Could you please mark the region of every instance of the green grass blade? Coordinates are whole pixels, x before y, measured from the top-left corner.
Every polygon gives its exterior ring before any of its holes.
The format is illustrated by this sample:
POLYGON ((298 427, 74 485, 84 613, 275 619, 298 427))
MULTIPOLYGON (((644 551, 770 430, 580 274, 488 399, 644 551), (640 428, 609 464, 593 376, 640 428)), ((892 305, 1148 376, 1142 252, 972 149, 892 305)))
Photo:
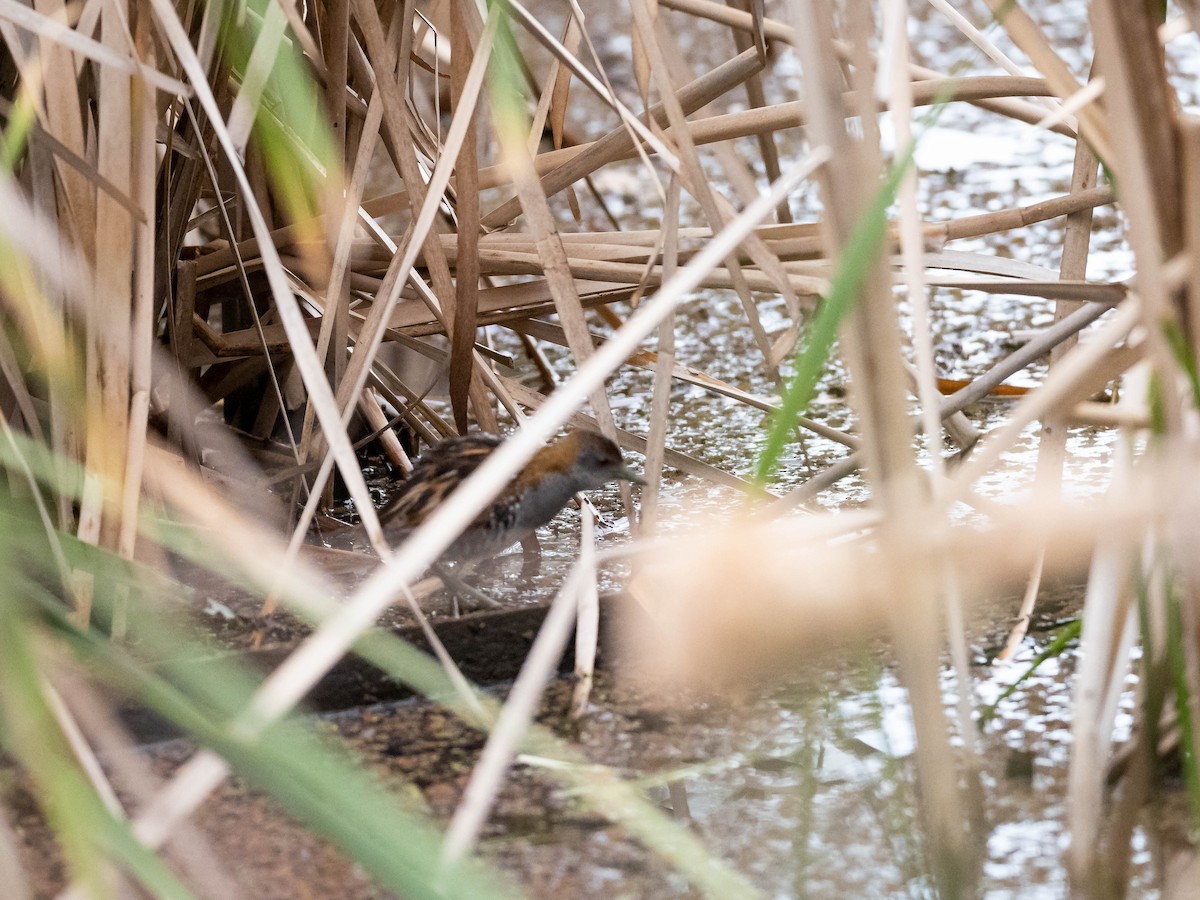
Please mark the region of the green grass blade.
POLYGON ((810 402, 842 322, 854 306, 864 278, 879 258, 887 233, 887 211, 894 201, 901 181, 912 163, 914 148, 911 144, 891 166, 886 179, 877 192, 867 210, 856 224, 841 256, 827 296, 823 298, 795 360, 795 372, 784 393, 780 407, 772 417, 765 444, 759 457, 754 477, 760 485, 765 485, 772 475, 797 419, 810 402))

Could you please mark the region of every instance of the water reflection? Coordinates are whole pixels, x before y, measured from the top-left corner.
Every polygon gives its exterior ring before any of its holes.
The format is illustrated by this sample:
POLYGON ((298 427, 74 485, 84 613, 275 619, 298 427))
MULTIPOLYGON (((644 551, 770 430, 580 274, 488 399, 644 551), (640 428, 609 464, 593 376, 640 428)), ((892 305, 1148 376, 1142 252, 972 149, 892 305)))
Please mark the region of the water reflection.
MULTIPOLYGON (((699 721, 682 718, 658 723, 651 737, 632 736, 620 764, 638 770, 655 769, 646 791, 661 807, 690 822, 709 847, 748 875, 771 897, 934 897, 925 859, 912 764, 914 737, 906 694, 889 671, 865 662, 818 681, 807 678, 738 704, 707 706, 699 721), (666 743, 680 764, 666 767, 659 753, 666 743)), ((977 735, 987 796, 981 893, 988 897, 1059 898, 1069 892, 1061 855, 1066 846, 1065 819, 1066 766, 1070 732, 1070 680, 1076 661, 1073 647, 1023 681, 1019 694, 999 704, 994 718, 977 735)), ((1157 876, 1146 833, 1137 832, 1131 895, 1153 896, 1157 876)), ((973 672, 986 694, 995 688, 991 668, 978 665, 973 672)), ((948 715, 953 713, 955 684, 948 674, 944 682, 948 715)))

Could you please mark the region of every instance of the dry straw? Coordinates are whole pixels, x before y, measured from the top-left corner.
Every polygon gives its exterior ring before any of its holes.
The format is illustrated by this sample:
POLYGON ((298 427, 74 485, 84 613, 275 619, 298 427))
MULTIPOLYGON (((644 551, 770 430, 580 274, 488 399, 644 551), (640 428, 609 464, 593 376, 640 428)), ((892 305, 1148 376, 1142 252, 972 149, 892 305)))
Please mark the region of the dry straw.
MULTIPOLYGON (((67 533, 124 561, 161 559, 171 543, 155 525, 163 511, 198 527, 204 545, 259 591, 315 622, 313 632, 221 727, 239 743, 261 742, 343 655, 372 637, 375 621, 563 424, 587 422, 647 457, 640 527, 648 549, 633 591, 671 634, 672 654, 646 651, 659 678, 772 673, 808 648, 866 632, 889 633, 913 708, 922 811, 934 877, 947 895, 971 893, 982 844, 976 761, 950 739, 971 729, 971 698, 964 690, 954 724, 945 713, 938 672, 946 630, 960 685, 969 682, 960 601, 1005 582, 1026 585, 1020 622, 1031 617, 1044 570, 1090 571, 1070 787, 1071 875, 1083 892, 1114 891, 1127 874, 1133 813, 1150 792, 1148 751, 1110 814, 1101 775, 1132 647, 1142 640, 1147 687, 1137 740, 1147 740, 1170 696, 1184 712, 1200 683, 1197 643, 1171 631, 1176 620, 1195 630, 1191 584, 1189 452, 1196 433, 1200 136, 1167 78, 1161 30, 1142 5, 1095 0, 1090 13, 1098 64, 1083 85, 1030 12, 1007 0, 991 2, 999 27, 989 31, 938 0, 923 15, 946 16, 987 69, 966 77, 913 63, 910 6, 886 2, 879 41, 870 4, 632 1, 627 22, 633 53, 624 82, 597 53, 593 24, 575 2, 559 26, 520 3, 444 0, 427 10, 346 0, 313 6, 0 3, 6 171, 0 183, 0 288, 9 343, 0 348, 0 405, 8 464, 30 492, 76 626, 87 629, 103 608, 114 633, 137 629, 138 590, 127 584, 119 604, 95 595, 95 573, 63 549, 67 533), (734 294, 756 353, 743 367, 787 392, 794 354, 812 350, 815 325, 846 294, 839 335, 857 427, 851 432, 802 415, 777 427, 815 433, 851 450, 744 524, 679 541, 654 540, 666 465, 768 499, 771 490, 674 448, 670 392, 679 383, 778 417, 781 402, 695 367, 679 350, 680 306, 705 304, 710 289, 734 294), (959 218, 920 217, 920 170, 896 171, 895 221, 870 220, 887 181, 877 114, 890 111, 901 161, 923 116, 968 103, 1026 133, 1076 139, 1075 169, 1066 193, 959 218), (402 547, 386 546, 355 452, 357 410, 377 433, 389 423, 387 403, 425 444, 459 430, 520 424, 511 437, 402 547), (1053 301, 1056 321, 948 396, 940 394, 929 295, 949 288, 1053 301), (337 469, 382 562, 341 606, 298 551, 337 469), (1070 424, 1104 418, 1127 432, 1111 495, 1083 510, 1058 500, 1070 424), (1031 424, 1041 423, 1037 507, 1000 513, 976 488, 1031 424), (1137 275, 1120 285, 1086 279, 1093 211, 1117 201, 1127 218, 1137 275), (952 244, 1064 221, 1060 264, 1032 265, 952 244), (982 442, 963 410, 1046 355, 1052 370, 982 442), (848 520, 784 515, 860 468, 872 491, 872 510, 848 520), (605 384, 626 365, 654 372, 646 433, 630 430, 605 384), (635 229, 621 230, 596 177, 614 169, 638 172, 647 210, 635 229), (428 358, 448 383, 447 404, 428 402, 429 384, 392 365, 394 347, 428 358), (679 34, 731 35, 728 54, 696 72, 679 34), (1114 409, 1100 411, 1092 398, 1139 365, 1114 409), (545 381, 541 389, 503 369, 518 353, 545 381), (779 56, 799 62, 799 97, 780 74, 779 56), (952 468, 936 452, 945 436, 967 455, 952 468), (792 202, 803 185, 820 195, 821 215, 792 202), (772 332, 761 306, 778 296, 784 323, 772 332), (581 137, 576 103, 604 122, 581 137), (918 434, 934 452, 928 474, 914 452, 918 434), (910 332, 897 316, 897 287, 912 307, 910 332), (975 507, 975 527, 951 516, 958 501, 975 507), (1155 437, 1139 457, 1135 436, 1149 425, 1155 437), (552 347, 566 348, 569 364, 551 365, 552 347)), ((709 893, 742 897, 749 885, 609 774, 599 775, 527 721, 539 693, 524 682, 499 714, 446 661, 446 701, 494 733, 442 852, 452 862, 472 848, 504 773, 520 749, 570 760, 556 772, 709 893)), ((110 792, 89 720, 74 713, 66 677, 52 667, 35 679, 52 728, 142 848, 163 846, 229 773, 231 760, 203 749, 137 809, 110 792)), ((579 606, 577 673, 586 686, 595 642, 595 567, 587 553, 555 604, 527 678, 540 686, 579 606)), ((14 868, 10 830, 0 816, 0 873, 14 868)), ((1195 747, 1200 725, 1189 719, 1179 731, 1195 747)), ((394 439, 385 452, 402 467, 407 455, 394 439)), ((631 639, 663 647, 660 630, 631 639)), ((388 666, 404 655, 384 638, 388 666)))

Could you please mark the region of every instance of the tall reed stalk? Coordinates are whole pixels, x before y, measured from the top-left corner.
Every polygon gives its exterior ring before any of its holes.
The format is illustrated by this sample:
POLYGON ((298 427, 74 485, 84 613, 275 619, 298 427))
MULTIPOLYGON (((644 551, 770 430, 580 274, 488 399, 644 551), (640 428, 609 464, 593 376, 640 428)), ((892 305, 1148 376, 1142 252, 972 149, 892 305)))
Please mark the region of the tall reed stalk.
MULTIPOLYGON (((0 602, 0 744, 30 782, 78 890, 116 897, 130 881, 158 896, 210 890, 221 873, 185 865, 165 847, 227 776, 236 773, 349 855, 383 886, 404 896, 489 896, 517 889, 470 853, 509 763, 520 749, 558 760, 557 778, 710 895, 749 896, 751 882, 624 782, 530 721, 548 666, 581 608, 580 646, 594 645, 595 564, 576 569, 508 709, 374 624, 549 438, 579 416, 646 459, 655 479, 666 465, 749 494, 747 522, 677 542, 657 538, 659 483, 644 498, 634 589, 656 630, 634 634, 655 677, 694 683, 791 670, 799 653, 880 627, 890 635, 917 734, 916 774, 929 871, 945 897, 975 891, 985 833, 961 603, 1015 577, 1027 585, 1022 621, 1032 616, 1043 572, 1088 569, 1070 787, 1070 878, 1086 894, 1122 892, 1138 810, 1156 789, 1158 737, 1174 721, 1191 796, 1200 796, 1194 699, 1200 687, 1193 541, 1200 272, 1200 130, 1168 79, 1164 43, 1180 30, 1143 4, 1090 3, 1096 58, 1084 82, 1020 3, 990 0, 995 22, 974 24, 941 1, 921 15, 948 17, 981 72, 936 71, 911 61, 912 7, 887 2, 881 31, 870 3, 632 0, 627 14, 459 0, 377 6, 364 0, 64 3, 0 1, 0 294, 4 331, 0 347, 0 554, 11 588, 0 602), (494 735, 448 838, 292 712, 310 688, 352 651, 494 735), (971 105, 1034 140, 1066 135, 1078 148, 1068 191, 958 218, 921 210, 920 108, 971 105), (205 682, 175 663, 201 651, 167 616, 182 559, 289 610, 313 629, 261 683, 234 664, 205 682), (385 424, 396 415, 421 444, 471 427, 513 436, 400 547, 385 542, 354 445, 369 431, 383 431, 388 457, 403 469, 408 456, 385 424), (965 386, 948 387, 936 373, 929 296, 944 289, 1046 298, 1057 320, 965 386), (193 735, 198 751, 159 788, 131 803, 108 759, 129 740, 97 728, 85 710, 98 698, 133 697, 193 735), (672 386, 681 383, 770 414, 766 447, 754 472, 730 472, 673 447, 672 386), (381 562, 342 604, 299 547, 336 481, 351 497, 381 562), (693 367, 678 337, 712 290, 731 291, 754 353, 739 365, 769 396, 693 367), (1103 419, 1124 431, 1111 492, 1082 510, 1059 496, 1068 426, 1103 419), (1000 512, 978 498, 978 483, 1034 422, 1042 426, 1036 513, 1000 512), (1137 276, 1119 284, 1086 280, 1093 210, 1116 202, 1126 217, 1137 276), (1142 676, 1136 750, 1116 803, 1106 803, 1116 710, 1131 666, 1142 676), (1050 371, 982 441, 963 409, 1047 354, 1050 371), (1015 233, 1062 219, 1061 242, 1038 268, 952 242, 1015 233), (849 455, 790 490, 773 482, 784 449, 810 433, 846 446, 849 455), (871 493, 869 508, 849 517, 784 515, 861 467, 871 493), (833 428, 806 406, 834 354, 844 358, 855 429, 833 428), (648 429, 634 429, 606 385, 628 366, 654 372, 648 429), (628 29, 630 57, 619 72, 597 46, 596 17, 628 29), (443 403, 396 365, 395 349, 430 360, 445 383, 443 403), (619 212, 602 176, 634 172, 643 195, 636 218, 619 212), (938 676, 949 647, 962 693, 948 715, 938 676), (502 370, 509 348, 546 383, 542 391, 502 370), (694 35, 725 48, 697 69, 694 35), (1101 408, 1095 394, 1124 378, 1117 404, 1101 408), (901 286, 914 312, 911 330, 896 309, 901 286), (881 127, 896 137, 891 161, 881 153, 881 127), (943 463, 943 439, 963 455, 958 466, 943 463), (957 503, 973 504, 978 518, 962 526, 957 503)), ((0 814, 0 881, 23 884, 12 830, 0 814)))

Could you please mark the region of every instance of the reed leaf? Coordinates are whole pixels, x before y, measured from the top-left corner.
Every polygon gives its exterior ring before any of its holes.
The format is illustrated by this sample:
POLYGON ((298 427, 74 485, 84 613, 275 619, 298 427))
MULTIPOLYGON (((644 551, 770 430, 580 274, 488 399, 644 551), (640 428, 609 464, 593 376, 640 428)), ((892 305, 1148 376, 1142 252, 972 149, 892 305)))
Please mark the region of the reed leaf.
POLYGON ((811 400, 843 320, 852 309, 865 276, 881 252, 887 231, 887 212, 894 201, 905 172, 912 163, 914 148, 911 144, 890 166, 884 182, 876 192, 868 208, 855 225, 830 283, 830 287, 806 331, 793 363, 795 371, 783 394, 779 410, 772 415, 763 448, 760 452, 755 471, 755 480, 763 487, 769 481, 798 418, 811 400))

